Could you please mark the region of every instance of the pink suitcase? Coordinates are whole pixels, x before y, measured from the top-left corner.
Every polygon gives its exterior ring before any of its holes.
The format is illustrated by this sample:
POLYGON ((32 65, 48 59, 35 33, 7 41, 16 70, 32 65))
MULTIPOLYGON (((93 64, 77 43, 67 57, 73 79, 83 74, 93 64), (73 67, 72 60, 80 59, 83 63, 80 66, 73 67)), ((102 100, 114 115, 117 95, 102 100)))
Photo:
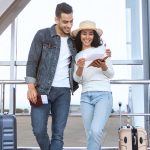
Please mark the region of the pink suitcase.
POLYGON ((127 125, 128 126, 122 126, 119 130, 119 150, 147 150, 148 145, 147 134, 147 133, 144 128, 139 127, 135 127, 127 125))
POLYGON ((121 123, 122 125, 121 118, 121 107, 122 103, 119 103, 120 117, 120 127, 118 131, 119 137, 119 150, 147 150, 148 146, 148 140, 147 133, 145 129, 141 127, 136 127, 129 125, 122 126, 121 123))

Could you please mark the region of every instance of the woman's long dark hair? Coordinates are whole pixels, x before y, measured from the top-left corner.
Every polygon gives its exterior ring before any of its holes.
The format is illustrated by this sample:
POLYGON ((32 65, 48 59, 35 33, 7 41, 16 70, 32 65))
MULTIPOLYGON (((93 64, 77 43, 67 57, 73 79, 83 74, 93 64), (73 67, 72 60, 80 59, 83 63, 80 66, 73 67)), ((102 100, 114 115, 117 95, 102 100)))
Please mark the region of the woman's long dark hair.
MULTIPOLYGON (((96 31, 93 30, 94 34, 94 36, 93 40, 91 44, 92 47, 97 47, 103 44, 103 42, 99 35, 98 35, 96 31)), ((81 31, 79 31, 79 32, 75 38, 75 46, 77 50, 77 52, 80 52, 82 49, 82 44, 80 36, 81 38, 80 34, 81 36, 81 31)))

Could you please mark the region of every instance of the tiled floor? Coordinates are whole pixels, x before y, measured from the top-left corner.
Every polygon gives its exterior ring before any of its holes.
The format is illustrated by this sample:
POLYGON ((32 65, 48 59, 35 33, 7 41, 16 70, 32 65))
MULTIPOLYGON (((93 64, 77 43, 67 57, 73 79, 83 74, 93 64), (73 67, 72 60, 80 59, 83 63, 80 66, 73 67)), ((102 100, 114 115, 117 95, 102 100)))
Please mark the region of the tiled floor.
MULTIPOLYGON (((85 134, 82 121, 81 116, 69 116, 67 124, 65 131, 64 140, 64 150, 85 150, 86 143, 85 138, 85 134)), ((31 127, 30 116, 17 116, 17 140, 18 150, 39 150, 39 149, 33 147, 39 147, 38 146, 36 140, 35 142, 35 138, 33 135, 31 127), (31 149, 32 146, 33 148, 31 149)), ((106 125, 103 136, 103 141, 102 145, 104 150, 118 150, 115 148, 109 149, 105 147, 116 147, 118 146, 118 135, 119 121, 119 117, 110 117, 106 125)), ((49 135, 51 132, 50 130, 51 126, 51 117, 49 120, 48 131, 49 135)), ((126 118, 122 118, 123 125, 124 124, 126 124, 126 118)))
MULTIPOLYGON (((80 147, 64 147, 64 150, 86 150, 86 148, 80 147)), ((41 150, 38 148, 33 148, 35 147, 31 148, 19 148, 16 150, 41 150)), ((106 148, 102 148, 102 150, 118 150, 118 148, 113 147, 115 148, 110 148, 104 147, 106 148)))

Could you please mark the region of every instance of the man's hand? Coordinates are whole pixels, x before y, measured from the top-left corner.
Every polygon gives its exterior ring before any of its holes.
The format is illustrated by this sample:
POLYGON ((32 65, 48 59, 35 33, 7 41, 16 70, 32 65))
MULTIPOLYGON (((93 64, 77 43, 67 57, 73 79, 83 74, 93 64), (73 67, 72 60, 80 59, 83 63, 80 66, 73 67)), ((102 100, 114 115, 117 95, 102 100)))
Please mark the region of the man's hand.
POLYGON ((111 57, 111 50, 107 48, 105 52, 108 57, 111 57))
POLYGON ((34 84, 28 84, 27 98, 27 99, 33 103, 36 103, 37 101, 37 91, 34 84))

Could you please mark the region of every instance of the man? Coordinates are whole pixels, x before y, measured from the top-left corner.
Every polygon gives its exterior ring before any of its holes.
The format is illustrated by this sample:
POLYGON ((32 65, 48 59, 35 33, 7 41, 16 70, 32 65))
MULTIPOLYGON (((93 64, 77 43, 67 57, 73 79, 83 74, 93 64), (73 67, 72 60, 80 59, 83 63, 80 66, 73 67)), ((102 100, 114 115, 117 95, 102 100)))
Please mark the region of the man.
POLYGON ((28 85, 27 99, 28 98, 31 104, 31 120, 32 124, 33 132, 39 145, 42 150, 63 150, 63 136, 68 116, 71 96, 71 90, 73 93, 74 89, 72 77, 73 72, 74 58, 76 53, 70 33, 73 23, 73 11, 71 6, 63 2, 56 6, 55 16, 55 20, 56 24, 52 25, 51 28, 42 29, 37 32, 32 42, 29 53, 28 58, 26 72, 26 76, 25 80, 28 85), (50 140, 48 135, 47 130, 48 117, 50 112, 52 117, 52 135, 50 140), (43 101, 44 98, 44 104, 39 106, 37 97, 39 97, 38 94, 43 101))

